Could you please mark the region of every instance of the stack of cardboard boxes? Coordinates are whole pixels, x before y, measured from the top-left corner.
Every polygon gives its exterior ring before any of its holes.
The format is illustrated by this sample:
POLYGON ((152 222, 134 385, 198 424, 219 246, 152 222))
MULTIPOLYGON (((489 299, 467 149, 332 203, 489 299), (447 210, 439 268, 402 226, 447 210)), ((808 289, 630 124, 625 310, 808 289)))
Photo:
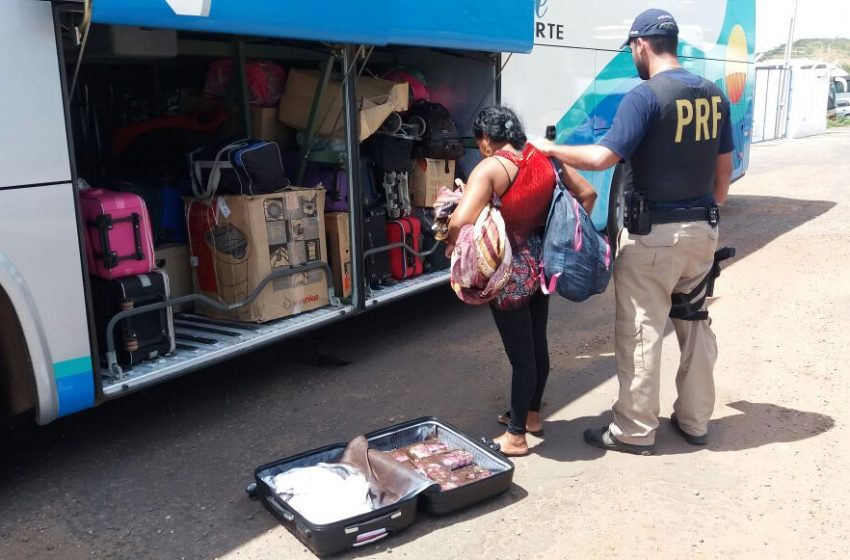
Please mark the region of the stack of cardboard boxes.
MULTIPOLYGON (((218 196, 211 201, 187 200, 191 276, 182 270, 174 276, 192 278, 191 286, 184 280, 175 295, 195 291, 227 304, 243 301, 276 269, 288 269, 320 261, 330 263, 335 295, 345 298, 351 296, 353 283, 351 262, 350 217, 346 212, 324 213, 325 191, 321 188, 290 187, 280 192, 258 196, 218 196)), ((200 305, 198 311, 216 318, 261 322, 278 319, 329 304, 327 277, 321 268, 273 279, 251 304, 226 312, 200 305)), ((252 107, 253 137, 261 140, 278 142, 285 150, 295 147, 296 130, 305 129, 319 77, 316 71, 291 70, 278 107, 252 107)), ((359 79, 357 87, 360 97, 360 141, 374 134, 391 113, 408 109, 408 84, 365 77, 359 79)), ((432 208, 440 188, 454 185, 455 161, 423 159, 413 161, 410 177, 411 202, 416 207, 432 208)), ((318 135, 338 139, 344 131, 341 96, 330 93, 324 96, 317 113, 318 135)), ((163 258, 169 268, 178 268, 181 258, 173 247, 163 258)), ((332 81, 326 90, 333 93, 340 85, 332 81)))

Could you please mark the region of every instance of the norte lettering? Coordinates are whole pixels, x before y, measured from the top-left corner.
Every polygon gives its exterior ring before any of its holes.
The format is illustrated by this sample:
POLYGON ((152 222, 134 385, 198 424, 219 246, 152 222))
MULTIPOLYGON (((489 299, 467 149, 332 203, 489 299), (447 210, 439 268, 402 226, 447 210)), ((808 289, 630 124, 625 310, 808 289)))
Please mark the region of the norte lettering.
POLYGON ((693 127, 694 140, 698 142, 717 138, 720 123, 722 119, 721 106, 722 100, 720 96, 713 96, 711 100, 704 98, 699 98, 692 102, 686 99, 676 100, 677 116, 677 126, 675 142, 681 143, 686 129, 693 127))
POLYGON ((560 24, 547 23, 538 21, 536 24, 536 39, 546 39, 564 41, 564 25, 560 24))

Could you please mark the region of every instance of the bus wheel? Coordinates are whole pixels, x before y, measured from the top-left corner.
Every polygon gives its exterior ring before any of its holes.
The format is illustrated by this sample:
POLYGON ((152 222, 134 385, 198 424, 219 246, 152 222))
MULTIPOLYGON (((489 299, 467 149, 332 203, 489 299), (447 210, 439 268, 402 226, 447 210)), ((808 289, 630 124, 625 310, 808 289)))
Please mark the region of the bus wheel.
POLYGON ((617 248, 617 242, 619 233, 623 227, 623 198, 624 192, 631 189, 632 185, 632 177, 630 165, 626 164, 617 164, 613 175, 609 192, 607 224, 606 231, 612 251, 612 255, 616 256, 617 248))

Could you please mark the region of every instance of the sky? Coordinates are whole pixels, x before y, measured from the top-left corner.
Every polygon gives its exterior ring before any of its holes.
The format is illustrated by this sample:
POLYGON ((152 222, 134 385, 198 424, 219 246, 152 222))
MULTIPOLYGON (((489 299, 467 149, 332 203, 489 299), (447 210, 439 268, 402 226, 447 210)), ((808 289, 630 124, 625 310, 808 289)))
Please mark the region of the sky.
MULTIPOLYGON (((794 39, 815 38, 850 37, 850 13, 848 9, 849 0, 798 0, 797 18, 794 39)), ((794 0, 756 0, 756 51, 760 52, 784 44, 787 40, 790 21, 794 5, 794 0)))

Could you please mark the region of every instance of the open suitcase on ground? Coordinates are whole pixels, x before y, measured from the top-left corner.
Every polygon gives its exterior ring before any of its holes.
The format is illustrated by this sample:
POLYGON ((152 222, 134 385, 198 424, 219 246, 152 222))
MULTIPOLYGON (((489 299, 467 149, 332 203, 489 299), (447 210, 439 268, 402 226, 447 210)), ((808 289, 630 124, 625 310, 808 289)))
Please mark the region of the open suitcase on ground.
POLYGON ((432 417, 425 417, 366 434, 370 449, 389 451, 425 441, 435 437, 456 449, 462 449, 472 454, 475 464, 490 471, 490 476, 450 490, 442 490, 438 483, 429 484, 419 493, 382 508, 334 523, 313 524, 276 494, 270 482, 274 476, 295 468, 315 465, 319 463, 332 461, 340 457, 346 447, 344 443, 326 446, 258 467, 255 472, 255 483, 250 486, 253 493, 274 516, 310 550, 320 556, 334 554, 380 540, 414 524, 417 508, 436 515, 447 514, 508 491, 512 483, 514 467, 510 461, 449 424, 432 417))

